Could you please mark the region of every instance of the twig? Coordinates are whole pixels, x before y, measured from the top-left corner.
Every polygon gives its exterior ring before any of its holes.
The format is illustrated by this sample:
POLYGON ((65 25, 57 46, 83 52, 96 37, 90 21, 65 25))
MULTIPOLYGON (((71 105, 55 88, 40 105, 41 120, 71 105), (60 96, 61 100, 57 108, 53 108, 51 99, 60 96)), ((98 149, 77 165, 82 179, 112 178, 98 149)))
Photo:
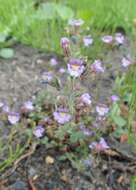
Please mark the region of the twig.
POLYGON ((33 184, 32 179, 29 179, 28 182, 30 186, 31 190, 37 190, 36 186, 33 184))

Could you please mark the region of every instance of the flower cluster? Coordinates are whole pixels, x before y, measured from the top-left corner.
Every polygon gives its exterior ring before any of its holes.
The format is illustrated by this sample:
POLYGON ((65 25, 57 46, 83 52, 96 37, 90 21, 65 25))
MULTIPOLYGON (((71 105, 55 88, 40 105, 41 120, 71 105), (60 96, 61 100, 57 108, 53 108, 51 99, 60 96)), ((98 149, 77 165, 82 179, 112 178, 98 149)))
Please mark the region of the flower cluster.
POLYGON ((121 45, 124 44, 125 38, 123 34, 118 32, 117 34, 116 32, 114 37, 110 35, 103 36, 101 39, 103 42, 107 44, 112 44, 115 40, 115 44, 117 45, 121 45))

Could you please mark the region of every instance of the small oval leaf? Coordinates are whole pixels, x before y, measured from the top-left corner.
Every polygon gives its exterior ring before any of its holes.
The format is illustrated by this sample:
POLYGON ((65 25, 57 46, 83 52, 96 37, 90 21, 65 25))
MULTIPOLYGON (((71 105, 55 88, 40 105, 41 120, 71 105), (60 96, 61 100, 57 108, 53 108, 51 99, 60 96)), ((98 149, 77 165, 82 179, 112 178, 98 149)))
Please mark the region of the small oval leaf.
POLYGON ((13 57, 14 55, 14 50, 10 48, 4 48, 0 50, 0 57, 7 59, 9 59, 13 57))

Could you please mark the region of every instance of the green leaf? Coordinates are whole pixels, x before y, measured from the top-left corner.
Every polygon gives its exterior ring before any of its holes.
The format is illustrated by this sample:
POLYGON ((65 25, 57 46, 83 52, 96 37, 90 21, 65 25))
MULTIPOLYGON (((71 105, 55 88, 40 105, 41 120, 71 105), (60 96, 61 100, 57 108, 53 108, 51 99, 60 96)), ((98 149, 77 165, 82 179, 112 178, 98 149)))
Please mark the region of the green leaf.
POLYGON ((50 142, 48 142, 49 140, 47 136, 45 136, 41 141, 42 144, 46 145, 50 142))
POLYGON ((120 116, 117 116, 113 117, 113 120, 115 123, 116 124, 120 127, 122 127, 126 125, 126 120, 120 116))
POLYGON ((56 6, 56 10, 59 16, 64 20, 71 18, 74 16, 74 13, 72 9, 66 6, 59 4, 57 5, 56 6))
POLYGON ((3 33, 0 33, 0 43, 4 43, 6 41, 7 35, 3 33))
POLYGON ((84 139, 85 137, 85 135, 81 132, 76 132, 70 135, 70 139, 71 143, 75 143, 79 141, 84 139))
POLYGON ((0 50, 0 57, 7 59, 9 59, 13 57, 14 55, 14 50, 10 48, 4 48, 0 50))
POLYGON ((74 13, 72 9, 66 6, 60 4, 54 3, 45 3, 41 4, 41 6, 37 11, 36 15, 33 16, 37 18, 38 19, 42 19, 40 20, 47 19, 53 19, 59 17, 64 20, 69 19, 67 18, 72 18, 74 15, 74 13))
POLYGON ((43 19, 53 19, 57 17, 56 8, 56 3, 43 3, 40 8, 39 8, 35 17, 42 20, 43 19))
POLYGON ((119 105, 115 102, 116 103, 113 103, 110 113, 110 114, 112 118, 120 114, 120 109, 119 105))

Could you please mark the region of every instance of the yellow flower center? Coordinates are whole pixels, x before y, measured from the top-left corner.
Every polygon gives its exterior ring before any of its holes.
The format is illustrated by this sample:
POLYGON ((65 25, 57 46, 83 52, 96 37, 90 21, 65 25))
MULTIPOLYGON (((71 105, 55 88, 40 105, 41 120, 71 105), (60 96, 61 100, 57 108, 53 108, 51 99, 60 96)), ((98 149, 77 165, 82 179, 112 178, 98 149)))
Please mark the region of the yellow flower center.
POLYGON ((73 70, 79 70, 77 69, 81 66, 77 65, 74 64, 72 65, 71 66, 73 70))
POLYGON ((66 113, 64 112, 60 112, 60 116, 64 117, 66 113))

